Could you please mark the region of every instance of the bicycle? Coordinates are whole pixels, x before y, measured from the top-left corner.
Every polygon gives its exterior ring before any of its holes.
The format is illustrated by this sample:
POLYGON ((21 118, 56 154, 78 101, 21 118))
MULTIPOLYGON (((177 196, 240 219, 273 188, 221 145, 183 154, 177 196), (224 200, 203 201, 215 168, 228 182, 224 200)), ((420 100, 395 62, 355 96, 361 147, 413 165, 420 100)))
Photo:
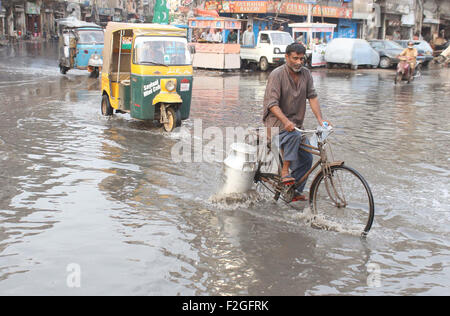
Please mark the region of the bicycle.
POLYGON ((330 144, 328 140, 329 135, 333 133, 333 128, 326 132, 319 128, 315 130, 296 130, 302 133, 303 137, 307 134, 314 133, 317 138, 317 146, 303 143, 300 148, 320 158, 303 177, 292 185, 286 186, 281 180, 282 159, 281 154, 275 146, 262 139, 260 132, 257 128, 256 141, 257 150, 256 172, 254 178, 255 184, 261 184, 273 194, 276 201, 280 199, 287 203, 292 203, 296 194, 296 190, 315 170, 319 169, 311 183, 309 194, 309 205, 314 216, 321 215, 332 221, 353 229, 361 230, 361 236, 366 237, 373 224, 375 209, 373 196, 367 181, 356 170, 345 165, 344 161, 334 161, 330 144))

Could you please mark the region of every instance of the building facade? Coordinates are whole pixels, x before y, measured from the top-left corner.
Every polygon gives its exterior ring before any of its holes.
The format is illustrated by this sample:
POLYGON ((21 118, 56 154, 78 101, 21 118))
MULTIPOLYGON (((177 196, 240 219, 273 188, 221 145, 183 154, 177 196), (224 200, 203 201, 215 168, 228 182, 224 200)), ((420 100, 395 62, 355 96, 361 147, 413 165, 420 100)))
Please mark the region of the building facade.
POLYGON ((391 39, 399 36, 403 39, 412 39, 416 37, 431 41, 440 31, 448 29, 450 25, 450 1, 446 0, 380 0, 375 2, 381 7, 381 25, 379 33, 379 38, 386 39, 391 39))
MULTIPOLYGON (((418 34, 429 41, 443 30, 448 38, 450 31, 450 0, 444 0, 281 0, 166 0, 172 16, 180 15, 182 8, 190 10, 196 8, 218 11, 220 15, 237 17, 246 19, 257 27, 263 29, 267 27, 275 28, 284 22, 305 22, 308 15, 308 3, 314 2, 311 13, 313 22, 333 23, 337 25, 335 36, 374 39, 385 39, 396 38, 409 39, 418 34)), ((83 20, 105 25, 109 21, 151 22, 156 0, 0 0, 0 38, 10 37, 21 38, 47 38, 56 33, 56 19, 74 15, 83 20)))
POLYGON ((147 22, 151 20, 153 7, 155 0, 44 0, 0 0, 0 38, 6 38, 11 37, 20 39, 27 38, 48 38, 56 33, 56 19, 63 18, 71 15, 83 20, 93 22, 104 26, 109 21, 147 22))

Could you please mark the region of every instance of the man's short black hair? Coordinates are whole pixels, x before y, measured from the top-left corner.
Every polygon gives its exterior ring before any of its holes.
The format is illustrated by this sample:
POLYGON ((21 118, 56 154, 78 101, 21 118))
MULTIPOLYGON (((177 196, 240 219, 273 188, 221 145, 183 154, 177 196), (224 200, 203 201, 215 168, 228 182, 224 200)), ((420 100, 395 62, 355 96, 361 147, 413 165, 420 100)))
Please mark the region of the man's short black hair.
POLYGON ((305 46, 300 43, 296 42, 293 43, 287 46, 286 50, 286 54, 289 55, 293 52, 297 53, 298 54, 304 54, 306 53, 306 49, 305 46))

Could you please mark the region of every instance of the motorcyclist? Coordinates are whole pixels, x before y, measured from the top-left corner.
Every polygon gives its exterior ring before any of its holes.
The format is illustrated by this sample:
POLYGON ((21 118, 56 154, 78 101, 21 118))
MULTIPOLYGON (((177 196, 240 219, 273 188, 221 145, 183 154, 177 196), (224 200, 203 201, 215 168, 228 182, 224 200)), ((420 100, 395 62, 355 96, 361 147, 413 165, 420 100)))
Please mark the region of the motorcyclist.
POLYGON ((402 57, 403 56, 407 58, 407 62, 409 63, 410 67, 411 74, 414 74, 418 53, 417 49, 415 48, 414 47, 414 43, 413 41, 409 41, 408 43, 408 47, 398 56, 402 57))

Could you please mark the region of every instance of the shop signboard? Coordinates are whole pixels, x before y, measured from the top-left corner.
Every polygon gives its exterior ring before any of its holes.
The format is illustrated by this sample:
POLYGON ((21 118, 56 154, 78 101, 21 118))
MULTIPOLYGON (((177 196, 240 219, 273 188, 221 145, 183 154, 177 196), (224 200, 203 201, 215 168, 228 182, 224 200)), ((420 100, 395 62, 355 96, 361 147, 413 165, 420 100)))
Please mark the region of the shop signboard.
POLYGON ((191 28, 210 29, 208 28, 220 29, 224 29, 228 30, 233 29, 240 29, 241 27, 241 23, 240 21, 212 20, 190 20, 189 23, 189 27, 191 28))
POLYGON ((415 9, 415 0, 386 0, 385 5, 385 12, 390 14, 394 14, 407 15, 412 11, 415 9))
POLYGON ((26 14, 31 15, 40 15, 40 6, 38 4, 31 2, 26 2, 25 10, 26 14))
POLYGON ((239 21, 225 21, 225 29, 229 30, 230 29, 241 29, 241 22, 239 21))
POLYGON ((358 24, 356 21, 344 19, 340 19, 339 22, 338 28, 336 33, 336 37, 339 38, 357 38, 357 30, 358 24))
POLYGON ((192 28, 200 28, 204 29, 215 28, 220 29, 224 27, 223 22, 224 21, 206 20, 193 20, 189 21, 189 27, 192 28))
MULTIPOLYGON (((270 13, 274 13, 291 15, 306 16, 308 15, 308 4, 304 3, 269 1, 205 1, 205 9, 210 10, 215 10, 221 13, 263 13, 261 14, 270 13)), ((319 5, 313 5, 313 16, 321 16, 335 18, 342 18, 351 19, 352 17, 353 10, 349 8, 325 6, 319 5)))
MULTIPOLYGON (((312 16, 321 16, 333 18, 340 18, 351 19, 353 10, 348 8, 338 7, 323 6, 319 5, 314 5, 312 9, 312 16)), ((302 3, 284 2, 281 7, 279 13, 284 14, 297 15, 308 16, 308 5, 302 3)), ((274 11, 270 13, 275 13, 274 11)))

